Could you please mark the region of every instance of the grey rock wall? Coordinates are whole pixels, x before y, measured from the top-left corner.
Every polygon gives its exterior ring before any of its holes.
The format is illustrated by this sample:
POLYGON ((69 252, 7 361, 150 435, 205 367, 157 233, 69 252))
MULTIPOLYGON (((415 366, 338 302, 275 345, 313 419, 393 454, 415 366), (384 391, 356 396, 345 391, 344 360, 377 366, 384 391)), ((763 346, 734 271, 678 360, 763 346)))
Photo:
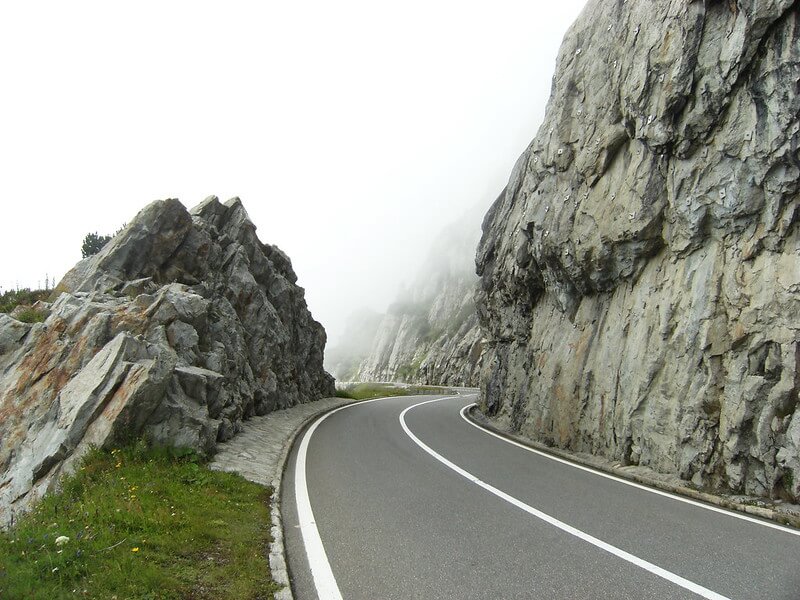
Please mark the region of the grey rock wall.
POLYGON ((435 297, 421 301, 417 304, 396 303, 382 319, 368 355, 361 364, 356 378, 360 381, 395 381, 433 385, 478 386, 483 345, 473 298, 474 291, 470 279, 449 282, 435 297), (443 308, 442 303, 447 308, 442 312, 435 312, 434 307, 443 308))
POLYGON ((233 437, 248 417, 334 394, 332 378, 321 368, 326 333, 310 314, 288 258, 278 248, 261 243, 241 202, 236 198, 223 205, 213 196, 189 212, 176 199, 151 203, 98 254, 78 263, 56 288, 57 298, 43 310, 49 315, 43 323, 29 325, 0 314, 0 524, 8 521, 12 512, 24 510, 57 484, 59 474, 70 471, 89 447, 117 444, 142 436, 156 444, 188 447, 212 454, 217 443, 233 437))
POLYGON ((472 259, 479 232, 477 225, 479 217, 469 212, 438 235, 426 261, 413 284, 401 293, 381 320, 367 353, 358 370, 357 379, 363 381, 398 381, 433 385, 478 386, 483 348, 483 336, 478 325, 474 291, 477 280, 472 259))
POLYGON ((800 152, 800 4, 787 0, 719 2, 591 0, 562 43, 544 124, 515 166, 506 191, 487 214, 477 259, 482 283, 475 297, 488 345, 482 376, 482 410, 515 430, 552 445, 651 467, 716 489, 797 500, 800 496, 800 417, 797 406, 800 383, 800 152))

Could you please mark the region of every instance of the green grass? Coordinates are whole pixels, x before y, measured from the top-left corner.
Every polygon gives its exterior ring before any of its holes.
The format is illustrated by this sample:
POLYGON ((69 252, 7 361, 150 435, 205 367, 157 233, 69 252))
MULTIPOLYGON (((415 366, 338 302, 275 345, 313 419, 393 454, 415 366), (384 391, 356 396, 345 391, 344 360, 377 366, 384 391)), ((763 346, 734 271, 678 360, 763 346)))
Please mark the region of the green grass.
POLYGON ((394 386, 390 384, 374 383, 358 383, 347 387, 336 390, 336 396, 339 397, 357 400, 362 400, 392 396, 402 396, 414 393, 406 388, 394 386))
POLYGON ((415 395, 431 395, 444 394, 448 393, 448 389, 442 387, 417 385, 417 386, 400 387, 392 384, 367 382, 369 383, 362 383, 352 384, 344 388, 337 388, 336 393, 337 397, 347 398, 355 400, 364 400, 383 397, 415 395))
POLYGON ((92 451, 76 474, 65 481, 61 492, 44 498, 33 512, 23 517, 10 531, 0 534, 0 599, 118 598, 122 599, 269 599, 277 588, 271 581, 268 560, 269 525, 268 490, 236 475, 209 471, 193 454, 145 449, 143 443, 119 451, 92 451), (69 541, 60 546, 55 543, 58 536, 67 536, 69 541))
POLYGON ((23 289, 19 290, 9 290, 0 294, 0 313, 9 313, 15 308, 20 305, 24 305, 29 306, 40 300, 46 301, 52 292, 48 290, 38 290, 23 289))
POLYGON ((24 310, 20 312, 16 319, 24 323, 35 323, 44 322, 46 318, 46 314, 40 311, 30 308, 24 310))

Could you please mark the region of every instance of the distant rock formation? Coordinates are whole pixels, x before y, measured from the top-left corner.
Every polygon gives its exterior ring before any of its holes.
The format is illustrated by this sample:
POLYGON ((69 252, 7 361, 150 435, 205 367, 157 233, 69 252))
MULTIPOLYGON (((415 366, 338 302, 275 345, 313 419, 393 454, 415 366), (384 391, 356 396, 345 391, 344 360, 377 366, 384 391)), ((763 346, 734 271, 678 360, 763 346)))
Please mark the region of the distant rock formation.
POLYGON ((478 255, 481 286, 476 299, 489 346, 482 379, 482 409, 504 425, 545 443, 649 467, 721 490, 796 500, 800 497, 800 241, 800 3, 790 0, 718 2, 667 1, 619 2, 591 0, 562 43, 544 124, 513 170, 506 193, 488 212, 478 255))
POLYGON ((362 381, 397 381, 436 385, 477 386, 479 377, 483 345, 473 296, 477 280, 472 258, 479 234, 478 217, 469 213, 458 222, 445 229, 437 238, 426 262, 413 285, 399 295, 398 299, 389 309, 379 324, 366 357, 361 364, 356 379, 362 381))
POLYGON ((213 196, 189 212, 176 200, 154 201, 96 255, 79 262, 57 286, 54 303, 37 307, 48 315, 44 323, 29 325, 0 313, 0 522, 7 522, 12 511, 23 510, 55 485, 59 474, 70 471, 89 447, 116 444, 142 436, 156 444, 188 447, 207 453, 240 430, 243 419, 335 393, 332 379, 322 368, 326 332, 311 316, 287 256, 276 247, 261 243, 245 210, 237 197, 223 205, 213 196))
POLYGON ((339 342, 335 345, 326 349, 324 366, 339 382, 349 382, 358 380, 360 368, 363 361, 367 359, 374 339, 385 315, 368 308, 361 308, 352 312, 345 323, 344 334, 339 342))

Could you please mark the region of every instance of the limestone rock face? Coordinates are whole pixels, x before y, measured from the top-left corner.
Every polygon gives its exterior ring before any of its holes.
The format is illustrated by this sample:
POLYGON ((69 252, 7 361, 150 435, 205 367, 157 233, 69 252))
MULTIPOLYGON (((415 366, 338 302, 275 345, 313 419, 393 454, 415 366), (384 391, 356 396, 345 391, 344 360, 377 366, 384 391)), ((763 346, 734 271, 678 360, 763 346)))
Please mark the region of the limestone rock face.
POLYGON ((735 492, 797 500, 800 496, 800 241, 798 189, 800 185, 800 3, 789 0, 718 2, 655 1, 622 3, 591 0, 562 43, 544 124, 513 170, 505 193, 487 213, 477 259, 482 283, 475 297, 489 346, 482 375, 482 408, 503 424, 546 443, 676 474, 697 484, 735 492))
POLYGON ((396 381, 432 385, 477 386, 480 372, 480 361, 483 346, 473 298, 474 289, 467 281, 461 280, 447 285, 431 300, 434 307, 440 304, 447 312, 437 314, 441 319, 430 318, 432 310, 425 301, 418 304, 395 303, 382 319, 368 355, 361 364, 356 379, 360 381, 396 381))
POLYGON ((241 202, 236 198, 223 205, 213 196, 189 212, 176 199, 151 203, 97 255, 79 262, 57 287, 58 298, 50 305, 37 308, 49 317, 32 326, 0 314, 0 520, 7 523, 12 512, 23 510, 54 485, 60 473, 71 470, 89 447, 120 443, 142 435, 156 444, 188 447, 208 453, 240 430, 243 419, 335 393, 332 378, 321 368, 326 333, 310 314, 288 258, 277 247, 261 244, 241 202))
POLYGON ((478 386, 483 345, 483 337, 479 328, 474 300, 474 289, 477 282, 471 257, 478 235, 477 220, 468 212, 461 220, 448 227, 439 235, 415 283, 402 293, 381 320, 366 357, 361 364, 357 377, 360 381, 398 381, 435 385, 478 386))

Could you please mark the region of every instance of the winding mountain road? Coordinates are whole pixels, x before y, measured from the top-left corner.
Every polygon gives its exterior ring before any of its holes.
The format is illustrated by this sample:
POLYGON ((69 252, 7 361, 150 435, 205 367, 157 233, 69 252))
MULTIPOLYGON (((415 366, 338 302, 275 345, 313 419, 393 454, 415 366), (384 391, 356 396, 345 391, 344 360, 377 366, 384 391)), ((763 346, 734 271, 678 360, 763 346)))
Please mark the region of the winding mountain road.
POLYGON ((461 412, 475 400, 475 395, 451 397, 400 397, 349 405, 319 418, 298 439, 287 467, 282 501, 288 560, 296 599, 322 599, 569 599, 707 598, 800 600, 800 532, 639 486, 531 451, 475 426, 461 412))

